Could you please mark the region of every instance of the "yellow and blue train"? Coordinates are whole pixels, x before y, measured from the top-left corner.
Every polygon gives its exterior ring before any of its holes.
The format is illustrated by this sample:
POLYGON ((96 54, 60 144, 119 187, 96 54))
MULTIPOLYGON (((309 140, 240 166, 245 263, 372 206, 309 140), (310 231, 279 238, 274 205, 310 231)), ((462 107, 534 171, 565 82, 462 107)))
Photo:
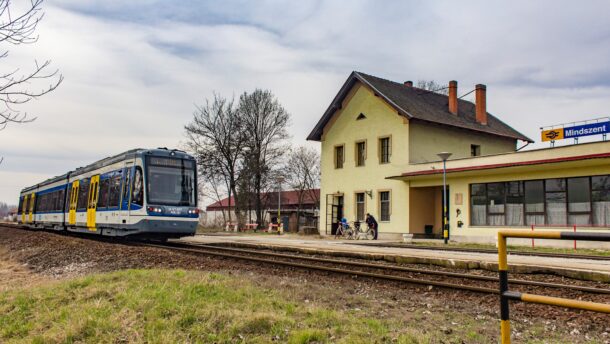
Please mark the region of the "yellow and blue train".
POLYGON ((197 207, 197 183, 196 162, 194 158, 181 150, 157 149, 134 149, 99 161, 26 188, 21 191, 18 209, 18 223, 33 228, 39 228, 91 233, 109 236, 124 236, 163 239, 194 235, 198 224, 199 211, 197 207))

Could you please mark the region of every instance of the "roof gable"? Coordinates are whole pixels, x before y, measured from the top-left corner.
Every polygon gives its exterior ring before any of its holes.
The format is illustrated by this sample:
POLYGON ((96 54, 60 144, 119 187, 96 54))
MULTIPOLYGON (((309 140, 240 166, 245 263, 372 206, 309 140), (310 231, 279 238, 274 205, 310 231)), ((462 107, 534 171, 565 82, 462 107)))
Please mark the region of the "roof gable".
POLYGON ((325 127, 331 119, 334 113, 340 108, 343 101, 351 89, 358 81, 373 91, 375 95, 380 97, 397 111, 401 115, 409 119, 420 120, 484 133, 499 136, 531 142, 532 140, 501 121, 493 115, 488 113, 488 122, 486 126, 475 121, 475 105, 471 102, 458 99, 458 115, 453 115, 448 111, 448 96, 405 85, 359 72, 354 71, 350 75, 322 117, 307 138, 309 140, 320 141, 325 127))

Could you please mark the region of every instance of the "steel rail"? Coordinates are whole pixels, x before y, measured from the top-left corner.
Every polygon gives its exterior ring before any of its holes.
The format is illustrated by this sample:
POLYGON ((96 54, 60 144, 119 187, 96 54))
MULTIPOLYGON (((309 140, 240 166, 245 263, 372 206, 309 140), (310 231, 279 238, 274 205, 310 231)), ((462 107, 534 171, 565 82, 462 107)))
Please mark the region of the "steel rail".
MULTIPOLYGON (((348 265, 353 266, 397 271, 418 273, 422 274, 461 278, 474 280, 487 281, 497 283, 498 277, 470 275, 452 272, 441 271, 421 269, 405 267, 393 265, 385 265, 368 263, 315 257, 298 256, 271 252, 262 252, 254 250, 222 247, 211 245, 187 243, 177 243, 186 246, 184 247, 193 246, 225 251, 238 252, 259 255, 271 256, 280 258, 299 259, 303 260, 327 263, 348 265)), ((592 287, 568 285, 564 284, 545 282, 516 279, 512 279, 508 281, 512 284, 536 286, 551 288, 576 290, 590 293, 605 294, 610 294, 610 289, 605 289, 592 287)), ((170 243, 168 245, 175 245, 176 243, 170 243)))
MULTIPOLYGON (((428 285, 451 289, 463 290, 487 294, 500 294, 497 289, 472 286, 455 284, 436 281, 381 274, 355 270, 334 268, 325 266, 305 264, 286 261, 231 254, 212 251, 204 247, 194 246, 198 249, 161 244, 143 243, 142 246, 155 247, 165 249, 175 250, 193 253, 218 256, 249 261, 253 261, 294 267, 310 270, 315 270, 359 276, 403 282, 424 285, 428 285)), ((295 258, 293 255, 291 258, 295 258)))
MULTIPOLYGON (((355 245, 382 247, 405 248, 412 249, 433 250, 463 252, 482 253, 497 254, 498 250, 488 249, 482 249, 458 247, 440 247, 434 246, 395 244, 373 243, 372 244, 366 243, 355 243, 349 243, 355 245)), ((610 260, 610 256, 585 255, 579 254, 561 253, 543 252, 521 251, 509 251, 508 255, 535 256, 548 257, 563 258, 578 259, 601 260, 605 261, 610 260)))

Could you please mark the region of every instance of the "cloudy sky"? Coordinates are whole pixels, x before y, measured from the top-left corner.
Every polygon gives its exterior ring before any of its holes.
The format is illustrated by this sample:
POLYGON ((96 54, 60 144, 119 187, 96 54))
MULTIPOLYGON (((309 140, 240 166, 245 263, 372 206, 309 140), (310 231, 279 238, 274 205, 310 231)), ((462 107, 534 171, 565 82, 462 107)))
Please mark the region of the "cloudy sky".
POLYGON ((179 147, 183 138, 183 127, 190 119, 196 104, 200 104, 215 91, 230 97, 258 87, 272 90, 292 115, 291 133, 295 144, 305 144, 305 137, 317 121, 351 71, 356 70, 397 81, 431 79, 441 83, 454 79, 459 81, 459 95, 469 91, 479 82, 488 86, 488 110, 530 137, 538 139, 540 126, 569 122, 610 115, 610 2, 536 1, 217 1, 127 1, 57 0, 44 3, 45 18, 38 28, 39 40, 35 45, 10 47, 10 56, 2 61, 0 73, 20 67, 24 71, 32 68, 35 60, 52 60, 52 67, 60 70, 66 79, 56 91, 19 108, 37 118, 35 122, 24 125, 12 125, 0 132, 0 154, 5 160, 0 166, 0 200, 15 204, 21 188, 113 154, 135 147, 179 147))

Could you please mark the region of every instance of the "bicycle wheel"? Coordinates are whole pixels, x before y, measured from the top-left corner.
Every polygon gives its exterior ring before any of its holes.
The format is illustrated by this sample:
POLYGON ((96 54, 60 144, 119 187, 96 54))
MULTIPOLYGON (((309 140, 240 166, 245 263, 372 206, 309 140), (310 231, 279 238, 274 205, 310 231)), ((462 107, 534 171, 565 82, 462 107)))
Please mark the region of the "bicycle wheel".
POLYGON ((347 234, 347 239, 352 240, 354 239, 354 233, 353 229, 349 228, 351 229, 348 229, 347 234))
POLYGON ((374 229, 369 227, 370 228, 367 228, 366 234, 365 236, 367 240, 371 240, 374 239, 374 229))

